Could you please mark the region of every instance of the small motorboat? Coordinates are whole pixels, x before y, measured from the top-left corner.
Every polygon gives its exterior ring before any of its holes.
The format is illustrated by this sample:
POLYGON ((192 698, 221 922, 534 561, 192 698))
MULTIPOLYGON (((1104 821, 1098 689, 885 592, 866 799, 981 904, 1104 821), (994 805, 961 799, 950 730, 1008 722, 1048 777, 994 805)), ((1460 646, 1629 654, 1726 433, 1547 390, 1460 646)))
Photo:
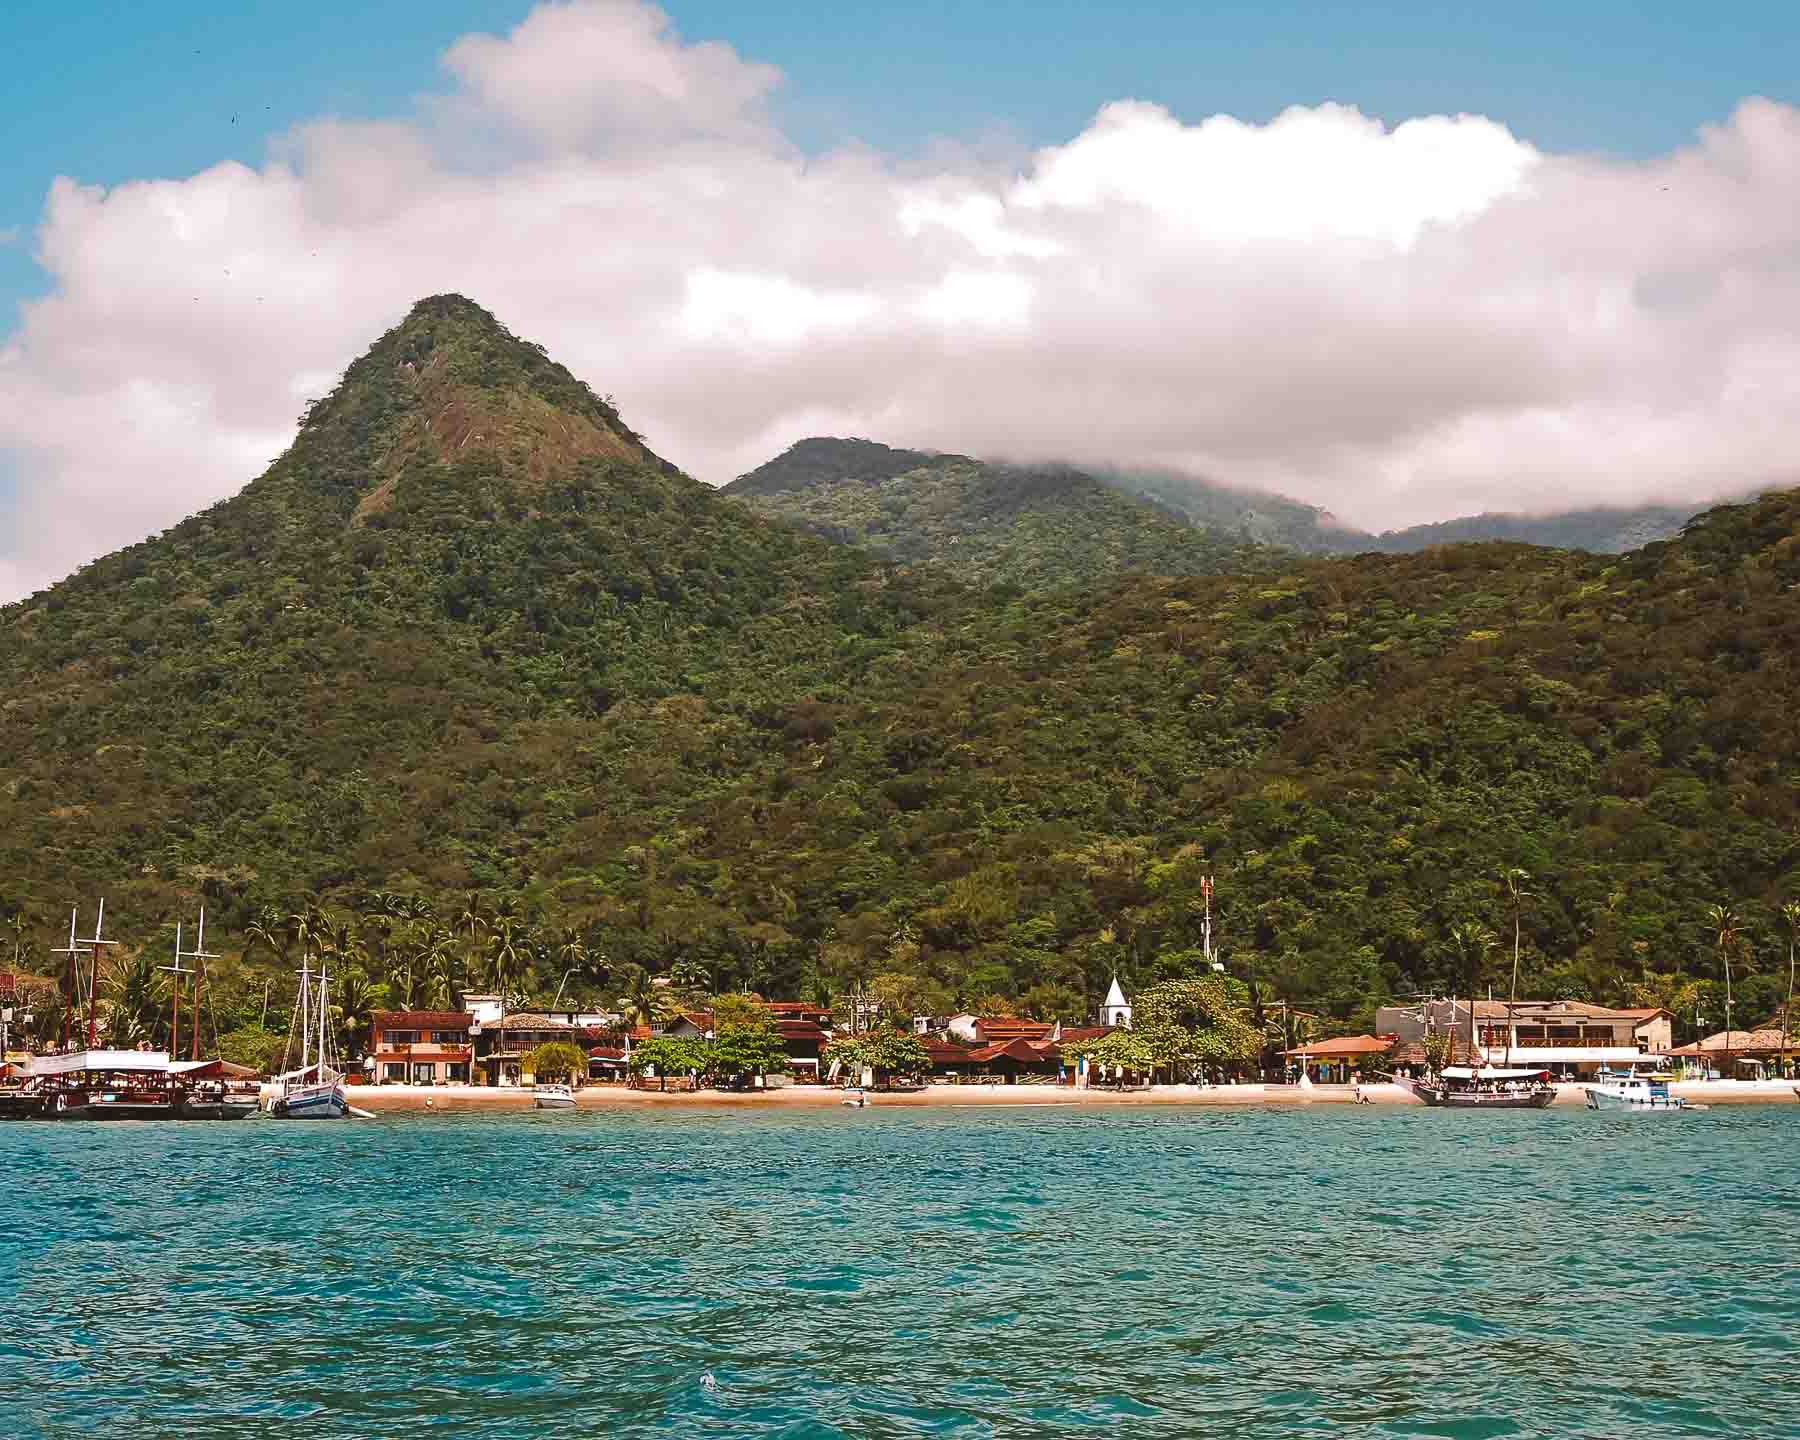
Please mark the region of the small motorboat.
POLYGON ((574 1108, 576 1102, 570 1086, 562 1083, 540 1083, 535 1086, 533 1092, 534 1107, 538 1109, 567 1109, 574 1108))
POLYGON ((859 1088, 854 1091, 852 1096, 840 1101, 841 1105, 851 1108, 866 1108, 869 1103, 867 1095, 859 1088))
POLYGON ((1646 1075, 1629 1074, 1621 1076, 1596 1077, 1600 1082, 1584 1086, 1587 1108, 1594 1110, 1619 1110, 1635 1112, 1671 1112, 1697 1108, 1670 1093, 1670 1082, 1674 1077, 1664 1072, 1646 1075))

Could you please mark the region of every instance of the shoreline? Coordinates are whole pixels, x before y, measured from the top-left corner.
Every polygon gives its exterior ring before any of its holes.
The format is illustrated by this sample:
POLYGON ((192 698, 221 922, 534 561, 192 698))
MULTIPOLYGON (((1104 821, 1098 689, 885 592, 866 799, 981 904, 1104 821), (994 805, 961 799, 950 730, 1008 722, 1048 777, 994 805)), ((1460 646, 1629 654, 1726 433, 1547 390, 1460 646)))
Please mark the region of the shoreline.
MULTIPOLYGON (((918 1091, 868 1091, 869 1106, 927 1108, 1033 1108, 1044 1106, 1095 1108, 1158 1106, 1282 1107, 1355 1106, 1355 1094, 1351 1086, 1315 1085, 1306 1090, 1287 1085, 1161 1085, 1141 1090, 1114 1091, 1043 1085, 966 1085, 929 1085, 918 1091)), ((576 1109, 693 1107, 795 1109, 843 1107, 848 1091, 831 1086, 805 1085, 750 1091, 656 1091, 602 1083, 575 1091, 576 1109)), ((350 1104, 373 1113, 431 1113, 535 1110, 529 1087, 437 1086, 394 1085, 348 1087, 350 1104)), ((1798 1103, 1791 1081, 1680 1082, 1670 1087, 1677 1096, 1703 1104, 1798 1103)), ((1426 1108, 1400 1085, 1385 1082, 1362 1085, 1362 1092, 1372 1104, 1426 1108)), ((1586 1104, 1581 1085, 1562 1085, 1552 1108, 1581 1108, 1586 1104)))

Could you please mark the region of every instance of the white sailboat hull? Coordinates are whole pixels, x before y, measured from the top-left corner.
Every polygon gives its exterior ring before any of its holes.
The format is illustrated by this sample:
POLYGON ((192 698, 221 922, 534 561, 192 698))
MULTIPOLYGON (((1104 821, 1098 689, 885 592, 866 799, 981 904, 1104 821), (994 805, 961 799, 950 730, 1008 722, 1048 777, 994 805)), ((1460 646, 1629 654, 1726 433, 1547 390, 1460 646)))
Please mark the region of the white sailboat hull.
POLYGON ((270 1112, 275 1118, 304 1119, 342 1119, 349 1111, 347 1096, 341 1082, 291 1088, 287 1093, 275 1097, 271 1103, 270 1112))

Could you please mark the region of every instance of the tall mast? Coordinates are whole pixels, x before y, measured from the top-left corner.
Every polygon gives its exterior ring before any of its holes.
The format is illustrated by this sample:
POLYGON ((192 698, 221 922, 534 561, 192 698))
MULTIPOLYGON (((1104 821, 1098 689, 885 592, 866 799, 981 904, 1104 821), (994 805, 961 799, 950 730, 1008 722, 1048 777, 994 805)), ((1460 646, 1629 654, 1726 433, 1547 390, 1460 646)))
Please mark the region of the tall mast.
POLYGON ((311 1038, 310 1022, 309 993, 310 983, 309 954, 303 949, 303 967, 301 973, 300 995, 302 1052, 301 1063, 302 1080, 309 1061, 309 1053, 311 1038))
POLYGON ((181 978, 186 972, 182 967, 182 923, 178 920, 173 963, 169 966, 159 968, 171 973, 171 1029, 168 1049, 171 1060, 177 1059, 179 1052, 179 998, 181 978))
POLYGON ((193 999, 193 1014, 190 1059, 199 1060, 201 1016, 201 996, 204 980, 204 960, 220 957, 204 950, 204 936, 205 908, 200 908, 198 932, 195 951, 185 952, 181 950, 181 927, 178 921, 177 948, 177 966, 183 958, 199 961, 192 972, 195 978, 195 993, 193 999))
POLYGON ((1214 959, 1213 943, 1212 908, 1214 881, 1212 875, 1203 877, 1202 884, 1203 912, 1203 953, 1210 969, 1214 959))
POLYGON ((70 1042, 70 1013, 79 1001, 79 987, 76 957, 79 953, 76 938, 76 931, 78 907, 72 907, 69 934, 69 944, 65 947, 57 947, 52 953, 63 953, 69 955, 69 1002, 64 1008, 63 1017, 62 1050, 67 1053, 70 1042))

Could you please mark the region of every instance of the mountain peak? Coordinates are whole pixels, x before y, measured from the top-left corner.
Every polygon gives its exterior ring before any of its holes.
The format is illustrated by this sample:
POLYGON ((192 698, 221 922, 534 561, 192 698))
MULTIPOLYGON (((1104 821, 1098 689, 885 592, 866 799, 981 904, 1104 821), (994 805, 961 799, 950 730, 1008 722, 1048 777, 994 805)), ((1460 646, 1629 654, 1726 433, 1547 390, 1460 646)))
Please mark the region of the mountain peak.
POLYGON ((340 495, 354 491, 352 519, 359 523, 387 508, 400 475, 416 467, 485 459, 523 488, 533 489, 567 475, 581 462, 597 459, 652 466, 673 475, 678 469, 649 451, 609 399, 601 398, 536 344, 515 336, 490 312, 461 294, 424 297, 349 367, 332 393, 307 405, 292 454, 340 495))
POLYGON ((797 441, 780 455, 724 486, 726 492, 742 496, 766 496, 788 491, 806 490, 823 482, 850 480, 875 485, 936 463, 975 464, 966 456, 894 448, 865 438, 816 436, 797 441))

